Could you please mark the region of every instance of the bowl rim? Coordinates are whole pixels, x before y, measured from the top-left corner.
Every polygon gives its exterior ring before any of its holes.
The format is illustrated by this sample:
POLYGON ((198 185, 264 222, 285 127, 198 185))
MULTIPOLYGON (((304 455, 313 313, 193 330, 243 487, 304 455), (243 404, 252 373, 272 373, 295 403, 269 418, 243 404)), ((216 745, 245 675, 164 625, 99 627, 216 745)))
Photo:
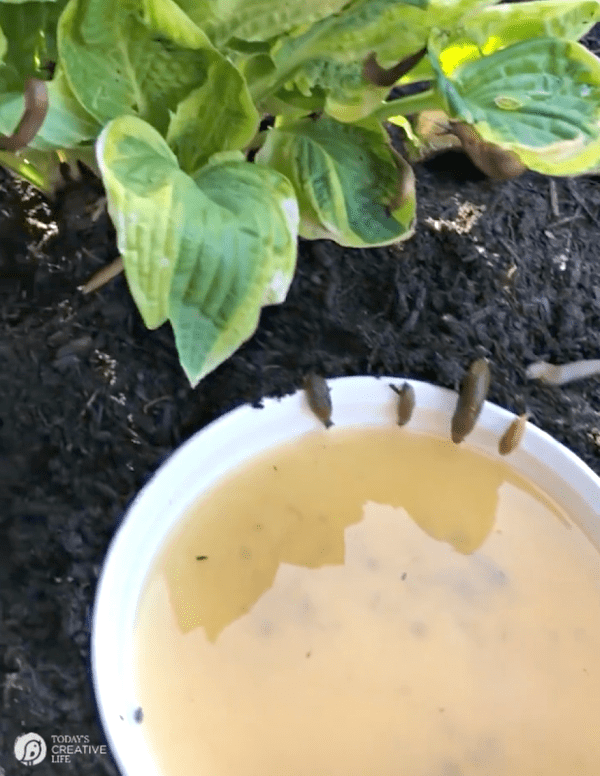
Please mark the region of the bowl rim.
MULTIPOLYGON (((134 614, 153 558, 189 506, 202 494, 259 453, 319 429, 329 433, 309 409, 302 389, 285 397, 263 399, 262 409, 245 404, 223 415, 195 433, 169 455, 128 505, 107 550, 99 575, 92 614, 90 664, 94 694, 99 717, 113 758, 125 776, 159 776, 134 713, 135 701, 130 665, 134 614)), ((338 429, 396 425, 396 396, 388 385, 408 382, 416 392, 416 407, 407 429, 449 436, 450 422, 457 401, 457 392, 420 381, 389 376, 359 376, 328 379, 333 405, 333 420, 338 429)), ((572 510, 584 515, 583 531, 600 550, 600 478, 573 452, 529 421, 519 448, 503 459, 564 507, 566 497, 572 510)), ((463 444, 487 455, 498 456, 497 441, 517 415, 486 401, 475 428, 463 444)))

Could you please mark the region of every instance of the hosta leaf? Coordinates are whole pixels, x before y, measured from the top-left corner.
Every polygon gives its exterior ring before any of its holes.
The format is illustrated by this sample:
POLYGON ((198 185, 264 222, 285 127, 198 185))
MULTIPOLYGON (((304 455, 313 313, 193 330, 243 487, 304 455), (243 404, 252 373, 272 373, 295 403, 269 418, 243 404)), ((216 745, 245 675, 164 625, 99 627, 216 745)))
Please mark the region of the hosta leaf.
POLYGON ((370 52, 376 51, 379 64, 388 67, 422 48, 426 43, 429 31, 424 10, 416 4, 409 4, 395 0, 359 0, 340 13, 329 17, 313 25, 302 34, 283 37, 273 48, 272 55, 276 65, 282 69, 288 70, 301 64, 315 60, 334 61, 340 63, 362 62, 370 52))
POLYGON ((430 0, 426 3, 427 19, 428 24, 432 27, 436 27, 440 29, 452 29, 460 18, 468 18, 477 13, 480 9, 489 7, 501 2, 501 0, 430 0))
POLYGON ((316 88, 309 97, 301 94, 299 90, 294 88, 290 90, 282 89, 276 94, 269 98, 265 106, 267 112, 276 115, 285 117, 290 116, 300 117, 305 116, 310 113, 319 113, 323 111, 325 104, 325 96, 322 90, 316 88))
MULTIPOLYGON (((370 114, 385 98, 390 88, 379 88, 365 82, 362 73, 362 62, 344 63, 336 62, 330 59, 308 61, 288 86, 292 91, 296 89, 308 99, 314 94, 326 94, 324 108, 327 114, 339 121, 347 123, 359 121, 370 114)), ((284 89, 280 94, 286 94, 284 89)))
MULTIPOLYGON (((74 97, 60 68, 57 67, 53 80, 46 82, 48 92, 49 106, 45 120, 37 135, 27 146, 29 154, 32 149, 43 151, 58 149, 73 148, 81 143, 96 138, 102 128, 82 107, 74 97)), ((0 96, 0 132, 10 135, 18 123, 24 111, 24 96, 22 92, 9 92, 0 96)))
POLYGON ((267 165, 280 171, 293 183, 300 207, 301 220, 300 235, 310 239, 328 238, 348 247, 386 245, 405 239, 412 234, 415 212, 414 177, 410 166, 392 150, 385 132, 375 122, 358 125, 343 124, 323 115, 319 120, 303 119, 284 124, 269 131, 266 141, 255 160, 258 164, 267 165))
POLYGON ((101 134, 97 146, 98 159, 107 192, 108 209, 115 226, 128 284, 146 325, 154 329, 169 318, 173 328, 180 361, 192 385, 227 358, 255 331, 262 306, 284 300, 295 269, 298 210, 291 183, 279 173, 248 163, 240 152, 217 153, 193 178, 182 171, 164 139, 149 124, 135 117, 125 116, 111 121, 101 134))
POLYGON ((298 208, 292 187, 288 180, 274 170, 260 168, 241 159, 229 159, 223 154, 223 160, 206 166, 193 177, 205 203, 201 211, 198 204, 192 211, 197 231, 196 250, 181 252, 171 290, 169 314, 182 364, 192 385, 233 354, 255 331, 262 306, 284 302, 295 271, 298 227, 298 208))
MULTIPOLYGON (((362 77, 363 60, 373 51, 377 52, 377 61, 383 67, 389 67, 419 50, 426 44, 429 29, 426 23, 426 15, 421 3, 408 3, 395 0, 359 0, 338 13, 320 21, 301 33, 284 36, 274 44, 271 55, 277 69, 274 79, 290 88, 295 87, 307 96, 317 89, 327 94, 326 112, 338 120, 346 122, 357 121, 369 115, 381 102, 389 91, 372 85, 362 77)), ((426 60, 422 67, 422 77, 435 76, 426 60)))
POLYGON ((259 116, 248 92, 245 81, 239 72, 226 59, 216 58, 210 63, 206 80, 203 85, 191 91, 187 97, 180 102, 171 118, 166 139, 177 155, 181 167, 185 172, 192 173, 207 161, 208 157, 217 152, 244 148, 254 137, 259 125, 259 116))
POLYGON ((176 0, 178 5, 184 10, 188 17, 198 26, 205 30, 208 20, 216 20, 216 12, 218 4, 218 0, 176 0))
POLYGON ((462 34, 482 49, 483 53, 488 54, 498 49, 518 42, 541 37, 577 40, 587 33, 600 18, 600 2, 596 0, 533 0, 514 4, 505 4, 483 9, 464 18, 459 29, 462 34))
POLYGON ((264 41, 282 34, 300 25, 309 26, 315 22, 339 11, 348 4, 350 0, 287 0, 283 2, 279 0, 218 0, 212 10, 217 20, 207 22, 204 28, 216 45, 222 45, 233 37, 249 41, 264 41))
POLYGON ((172 0, 154 0, 151 6, 141 0, 70 0, 61 17, 58 29, 59 52, 71 87, 78 100, 91 115, 102 124, 119 115, 138 114, 162 132, 167 130, 169 115, 190 92, 206 83, 211 65, 217 60, 223 60, 222 55, 215 51, 204 32, 197 27, 172 0))
POLYGON ((72 92, 61 65, 56 68, 52 81, 47 83, 49 99, 49 106, 48 113, 38 135, 32 143, 32 147, 47 148, 72 148, 83 142, 96 138, 100 131, 101 127, 85 110, 77 100, 72 92))
POLYGON ((508 46, 487 56, 478 51, 476 59, 468 58, 458 64, 439 43, 444 38, 433 35, 429 52, 438 71, 438 85, 445 98, 449 115, 474 126, 482 139, 513 152, 526 167, 549 175, 577 175, 592 170, 600 161, 600 60, 575 41, 537 38, 508 46), (439 46, 437 59, 434 53, 439 46))
POLYGON ((122 256, 129 287, 147 328, 155 329, 167 320, 169 307, 169 291, 181 240, 183 224, 176 220, 186 189, 193 189, 193 182, 179 170, 177 158, 160 135, 144 121, 132 116, 115 119, 104 128, 97 142, 96 152, 107 196, 108 210, 117 231, 117 243, 122 256))
POLYGON ((147 28, 153 32, 164 36, 172 43, 183 48, 201 48, 206 46, 206 38, 201 32, 197 24, 172 0, 138 0, 140 19, 147 28))
POLYGON ((0 29, 0 60, 4 60, 5 57, 8 50, 8 42, 1 28, 0 29))
POLYGON ((30 147, 42 150, 74 148, 82 143, 96 138, 102 127, 87 113, 77 100, 70 89, 68 82, 61 67, 58 66, 51 81, 47 83, 49 102, 49 109, 45 120, 38 134, 31 143, 30 147))
POLYGON ((58 0, 58 2, 44 2, 8 3, 4 1, 0 3, 0 28, 3 33, 0 38, 1 58, 3 63, 0 67, 0 91, 21 91, 26 79, 32 76, 43 78, 48 77, 48 72, 43 69, 47 62, 56 60, 56 24, 66 0, 58 0))

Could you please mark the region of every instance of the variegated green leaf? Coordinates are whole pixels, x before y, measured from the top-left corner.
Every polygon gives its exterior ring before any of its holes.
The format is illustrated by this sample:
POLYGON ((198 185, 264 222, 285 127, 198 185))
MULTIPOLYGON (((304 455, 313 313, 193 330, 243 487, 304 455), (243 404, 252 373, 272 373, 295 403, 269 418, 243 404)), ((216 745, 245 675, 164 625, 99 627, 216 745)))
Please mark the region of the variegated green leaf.
POLYGON ((96 144, 97 157, 107 195, 107 207, 117 232, 117 243, 124 262, 125 272, 130 290, 146 326, 152 330, 163 324, 168 318, 170 287, 181 242, 183 222, 178 221, 178 212, 183 210, 182 198, 195 187, 190 178, 180 171, 177 159, 162 137, 147 123, 133 116, 124 116, 114 120, 105 127, 96 144))
POLYGON ((194 223, 195 250, 181 251, 171 289, 169 315, 182 365, 193 385, 234 353, 256 331, 262 306, 284 302, 295 272, 299 215, 297 202, 290 182, 275 170, 262 168, 244 161, 243 156, 223 153, 215 155, 209 164, 194 175, 194 181, 203 198, 185 205, 186 216, 194 223))
POLYGON ((256 157, 256 163, 276 168, 293 182, 300 208, 300 235, 310 239, 328 238, 348 247, 359 247, 392 244, 412 235, 415 215, 414 178, 411 167, 392 150, 385 132, 374 122, 355 125, 342 124, 324 115, 319 120, 303 119, 284 124, 269 131, 266 142, 256 157))
POLYGON ((218 4, 218 0, 176 0, 177 4, 196 25, 204 30, 210 20, 215 21, 218 4))
POLYGON ((191 91, 187 97, 180 102, 171 118, 166 139, 177 155, 181 168, 191 174, 207 161, 210 156, 217 152, 244 148, 253 138, 258 128, 260 117, 252 101, 243 78, 229 61, 216 57, 210 64, 206 81, 203 85, 191 91))
POLYGON ((170 113, 193 90, 206 82, 211 64, 224 58, 212 46, 204 32, 190 21, 172 0, 154 0, 151 8, 145 0, 70 0, 61 17, 58 29, 59 52, 70 85, 78 100, 95 119, 103 124, 115 117, 127 113, 145 118, 161 132, 166 132, 170 113))
MULTIPOLYGON (((364 80, 362 73, 362 62, 340 63, 328 58, 307 62, 292 81, 285 86, 291 91, 297 90, 307 99, 316 94, 325 94, 324 109, 332 118, 347 123, 359 121, 370 114, 385 98, 390 89, 375 87, 364 80)), ((286 94, 284 89, 281 93, 286 94)))
POLYGON ((484 54, 489 54, 496 50, 515 43, 541 37, 577 40, 587 33, 600 18, 600 2, 596 0, 533 0, 529 2, 505 4, 483 9, 464 18, 458 26, 456 33, 457 45, 464 45, 475 44, 484 54))
POLYGON ((247 41, 265 41, 276 37, 299 26, 310 27, 313 23, 340 11, 350 0, 287 0, 283 2, 279 0, 217 0, 213 10, 215 20, 202 25, 216 45, 224 45, 231 37, 247 41))
POLYGON ((118 245, 122 255, 127 282, 146 325, 154 329, 169 318, 173 328, 180 361, 192 385, 226 359, 255 331, 262 305, 283 302, 295 270, 298 210, 291 183, 278 172, 248 163, 239 151, 217 153, 193 178, 184 173, 164 139, 152 127, 137 117, 125 116, 111 121, 101 134, 97 146, 98 159, 107 193, 108 210, 117 230, 118 245))
MULTIPOLYGON (((280 37, 274 44, 271 55, 277 69, 266 87, 297 89, 307 96, 319 91, 327 95, 326 111, 338 120, 348 122, 360 120, 370 114, 381 102, 389 91, 372 85, 362 77, 363 60, 373 51, 377 52, 378 62, 384 67, 391 66, 422 48, 427 41, 428 31, 423 3, 410 3, 393 0, 358 0, 339 13, 328 17, 300 32, 280 37)), ((426 59, 421 66, 421 77, 433 77, 434 73, 426 59)), ((262 96, 260 90, 251 88, 258 101, 262 96)))
POLYGON ((503 0, 430 0, 426 3, 427 23, 431 28, 436 27, 440 29, 452 29, 460 19, 467 19, 474 15, 481 9, 496 5, 503 0))
POLYGON ((526 167, 549 175, 577 175, 592 170, 600 161, 600 60, 575 41, 538 38, 508 46, 487 56, 480 53, 477 59, 460 60, 460 53, 440 46, 441 36, 433 36, 430 47, 432 58, 438 70, 438 85, 444 96, 449 115, 474 126, 482 139, 514 153, 526 167))
POLYGON ((0 91, 22 91, 26 79, 33 76, 45 79, 49 75, 43 68, 48 61, 55 61, 57 56, 56 45, 56 26, 66 0, 49 1, 41 2, 0 3, 0 44, 2 65, 0 65, 0 91))
POLYGON ((340 13, 329 17, 313 25, 301 34, 284 36, 273 47, 272 56, 277 67, 286 71, 309 62, 322 60, 348 64, 362 61, 371 51, 376 51, 379 63, 385 67, 390 66, 422 48, 426 43, 429 31, 424 10, 418 6, 395 0, 359 0, 340 13))
POLYGON ((8 42, 4 34, 2 29, 0 27, 0 61, 3 61, 6 55, 8 48, 8 42))
MULTIPOLYGON (((138 0, 138 8, 132 5, 144 26, 155 34, 165 37, 172 43, 182 48, 189 48, 194 49, 207 47, 206 38, 198 26, 180 7, 174 0, 138 0)), ((131 4, 131 0, 126 1, 131 4)))
POLYGON ((265 106, 266 112, 275 115, 285 117, 294 117, 299 118, 311 113, 319 113, 323 112, 326 98, 324 92, 320 89, 314 89, 309 96, 305 96, 296 88, 290 89, 282 89, 266 101, 265 106))
MULTIPOLYGON (((60 67, 55 72, 53 80, 46 83, 48 91, 49 107, 44 123, 36 136, 28 145, 28 154, 34 149, 43 151, 72 148, 83 142, 95 139, 102 128, 82 107, 75 98, 70 89, 60 67)), ((0 132, 7 134, 12 133, 24 111, 24 96, 22 92, 10 92, 0 96, 0 132)))

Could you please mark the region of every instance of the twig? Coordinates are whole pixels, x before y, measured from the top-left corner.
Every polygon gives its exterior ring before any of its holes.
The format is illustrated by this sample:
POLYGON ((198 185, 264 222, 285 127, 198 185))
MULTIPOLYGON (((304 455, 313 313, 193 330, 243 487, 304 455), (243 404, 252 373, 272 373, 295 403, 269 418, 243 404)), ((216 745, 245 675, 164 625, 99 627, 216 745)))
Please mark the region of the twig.
POLYGON ((550 200, 552 213, 555 218, 559 218, 560 214, 557 191, 556 182, 553 178, 549 178, 549 182, 550 200))
POLYGON ((84 407, 81 411, 79 417, 83 417, 84 416, 86 411, 90 408, 99 392, 97 388, 91 395, 87 401, 84 407))
POLYGON ((88 294, 99 289, 100 288, 123 271, 123 259, 119 255, 119 257, 96 273, 82 286, 78 287, 82 292, 84 294, 88 294))
POLYGON ((575 200, 580 206, 592 221, 598 226, 600 226, 598 219, 589 209, 587 205, 583 199, 576 190, 574 185, 571 180, 567 180, 567 184, 569 188, 571 194, 575 200))
POLYGON ((574 214, 561 219, 557 221, 552 222, 551 225, 553 228, 562 226, 582 216, 582 215, 579 211, 574 214))
POLYGON ((499 241, 506 249, 511 255, 517 264, 518 267, 521 262, 521 258, 517 252, 513 249, 509 242, 499 237, 499 241))

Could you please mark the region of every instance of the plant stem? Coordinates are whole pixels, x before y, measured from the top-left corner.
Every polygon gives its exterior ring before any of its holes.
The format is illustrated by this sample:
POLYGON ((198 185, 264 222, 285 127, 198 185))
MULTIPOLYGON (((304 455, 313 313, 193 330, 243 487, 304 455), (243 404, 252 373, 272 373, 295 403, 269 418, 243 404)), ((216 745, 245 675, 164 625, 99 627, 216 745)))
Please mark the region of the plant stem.
POLYGON ((267 130, 257 131, 257 132, 250 142, 243 150, 246 155, 250 150, 258 151, 261 148, 265 141, 267 136, 267 130))
POLYGON ((385 102, 368 117, 381 121, 385 121, 394 116, 400 115, 405 116, 419 113, 425 110, 431 110, 435 109, 444 110, 445 106, 442 96, 438 90, 434 88, 420 93, 399 98, 391 101, 385 102))

